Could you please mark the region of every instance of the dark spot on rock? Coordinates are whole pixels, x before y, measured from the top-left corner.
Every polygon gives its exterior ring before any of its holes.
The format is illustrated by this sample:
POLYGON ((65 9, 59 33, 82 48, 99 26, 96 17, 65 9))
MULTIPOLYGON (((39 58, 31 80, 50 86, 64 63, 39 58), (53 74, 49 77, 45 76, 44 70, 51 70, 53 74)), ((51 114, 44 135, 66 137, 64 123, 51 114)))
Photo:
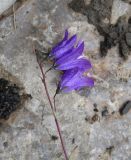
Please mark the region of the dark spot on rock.
POLYGON ((76 0, 78 1, 74 0, 70 3, 69 4, 70 9, 71 8, 76 12, 83 12, 84 10, 83 9, 85 8, 85 4, 84 0, 76 0))
POLYGON ((112 115, 115 114, 115 111, 112 111, 111 115, 112 113, 112 115))
POLYGON ((98 104, 94 103, 94 110, 93 108, 94 112, 99 112, 98 108, 97 110, 97 105, 98 104))
POLYGON ((126 114, 130 111, 131 107, 131 101, 126 101, 119 110, 120 115, 122 115, 126 114))
POLYGON ((59 138, 55 135, 51 135, 51 139, 54 141, 58 139, 59 138))
POLYGON ((1 38, 4 39, 5 38, 5 34, 4 36, 3 34, 1 38))
POLYGON ((107 147, 106 150, 109 154, 110 156, 114 148, 114 146, 109 146, 111 147, 107 147))
POLYGON ((33 98, 31 94, 24 94, 22 95, 24 99, 32 99, 33 98))
POLYGON ((113 0, 92 0, 90 4, 88 5, 85 4, 84 0, 73 0, 71 1, 73 2, 69 3, 69 7, 73 9, 76 12, 78 12, 88 17, 88 22, 96 26, 97 29, 100 34, 104 37, 104 41, 101 41, 100 44, 100 53, 102 57, 107 55, 108 49, 110 49, 114 46, 118 45, 119 49, 119 55, 125 59, 127 59, 129 54, 130 54, 131 48, 131 25, 130 21, 131 18, 127 21, 126 17, 120 17, 115 25, 110 24, 111 12, 112 8, 113 0))
POLYGON ((29 95, 24 93, 23 90, 22 86, 20 85, 19 87, 18 82, 14 83, 16 82, 13 83, 11 79, 11 81, 4 78, 0 78, 0 120, 7 120, 13 112, 14 112, 22 106, 23 103, 24 105, 25 99, 26 101, 29 97, 29 95))
POLYGON ((111 14, 111 12, 113 0, 92 0, 90 4, 88 5, 85 4, 84 0, 73 0, 71 1, 73 2, 69 3, 69 7, 73 9, 75 12, 79 12, 87 16, 89 23, 93 24, 98 27, 98 28, 103 26, 104 28, 105 26, 105 25, 103 21, 106 19, 110 20, 111 14))
POLYGON ((95 103, 93 104, 94 108, 97 108, 97 104, 95 103))
POLYGON ((128 20, 129 28, 130 33, 131 31, 131 16, 128 20))
POLYGON ((129 54, 130 50, 125 41, 126 40, 121 40, 119 44, 119 51, 121 56, 125 59, 127 59, 127 58, 129 54))
POLYGON ((7 141, 3 143, 3 145, 6 149, 8 146, 8 142, 7 141))
POLYGON ((127 45, 131 47, 131 33, 129 32, 127 33, 126 34, 126 41, 127 45))
POLYGON ((72 144, 76 143, 75 142, 75 138, 72 139, 72 144))
POLYGON ((102 117, 105 117, 109 115, 109 113, 106 106, 105 108, 104 106, 104 108, 101 113, 102 117))
POLYGON ((37 5, 35 4, 37 3, 32 3, 33 6, 37 5))
POLYGON ((26 14, 30 13, 28 12, 30 11, 26 11, 26 14))
POLYGON ((10 82, 3 78, 0 78, 0 119, 8 119, 10 115, 10 114, 16 110, 21 101, 20 93, 20 89, 17 85, 16 87, 16 84, 11 84, 10 82))
POLYGON ((88 120, 89 122, 89 117, 87 115, 85 118, 86 123, 88 120))
POLYGON ((100 120, 99 116, 96 114, 95 113, 91 119, 91 123, 93 123, 100 120))
POLYGON ((98 112, 100 111, 96 108, 94 108, 94 112, 98 112))
POLYGON ((62 157, 62 152, 57 152, 56 155, 56 157, 60 159, 61 155, 62 157))

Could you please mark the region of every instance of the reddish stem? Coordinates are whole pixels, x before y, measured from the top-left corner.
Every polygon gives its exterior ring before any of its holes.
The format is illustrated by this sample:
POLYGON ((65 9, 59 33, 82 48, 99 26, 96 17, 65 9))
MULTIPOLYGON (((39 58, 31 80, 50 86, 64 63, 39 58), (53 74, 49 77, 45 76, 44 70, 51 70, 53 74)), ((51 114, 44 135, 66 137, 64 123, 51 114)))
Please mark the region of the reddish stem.
POLYGON ((54 111, 54 107, 49 94, 46 82, 45 77, 45 73, 44 73, 42 64, 38 59, 37 57, 37 61, 42 75, 42 79, 41 77, 42 81, 42 82, 44 86, 48 100, 52 111, 53 116, 55 120, 55 122, 59 136, 61 143, 62 148, 65 159, 66 160, 68 160, 67 152, 66 151, 62 136, 59 123, 57 119, 56 115, 54 111))
POLYGON ((56 113, 56 107, 55 96, 53 98, 54 110, 56 113))

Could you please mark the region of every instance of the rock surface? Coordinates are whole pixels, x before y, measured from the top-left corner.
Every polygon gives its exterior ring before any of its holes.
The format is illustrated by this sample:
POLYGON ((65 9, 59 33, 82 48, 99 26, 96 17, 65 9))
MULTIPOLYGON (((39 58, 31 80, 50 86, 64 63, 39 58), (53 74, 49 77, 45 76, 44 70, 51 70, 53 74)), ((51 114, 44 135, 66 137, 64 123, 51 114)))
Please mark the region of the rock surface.
MULTIPOLYGON (((99 43, 102 37, 99 34, 94 26, 88 23, 86 17, 69 9, 67 5, 70 1, 68 0, 29 0, 20 7, 15 13, 15 20, 16 30, 14 27, 14 21, 12 16, 6 17, 0 21, 0 69, 1 75, 5 76, 5 74, 1 74, 6 70, 20 81, 25 88, 26 93, 31 94, 33 99, 26 101, 21 110, 19 110, 16 114, 11 116, 9 120, 0 124, 0 160, 64 160, 59 139, 57 140, 52 140, 51 136, 58 136, 55 125, 43 87, 40 77, 40 73, 35 55, 33 53, 33 43, 46 50, 51 47, 61 39, 64 31, 67 27, 71 34, 77 33, 79 38, 85 40, 85 54, 92 62, 94 67, 93 69, 95 80, 95 87, 90 90, 90 94, 86 97, 74 92, 66 94, 60 94, 56 96, 57 116, 61 125, 62 134, 64 138, 66 148, 71 160, 131 160, 131 111, 123 115, 120 115, 119 110, 124 102, 131 100, 131 56, 125 61, 118 56, 120 55, 114 53, 118 52, 118 48, 115 47, 108 51, 110 53, 104 58, 99 57, 99 43), (108 111, 103 116, 102 114, 105 107, 108 111), (97 106, 97 112, 93 109, 97 106)), ((53 96, 56 89, 56 81, 59 76, 57 71, 52 70, 47 75, 47 81, 50 94, 53 96)), ((115 6, 115 15, 119 14, 119 7, 115 6)), ((51 66, 46 62, 44 70, 48 69, 51 66)), ((125 8, 125 13, 129 13, 129 6, 125 8)), ((124 3, 120 1, 119 3, 124 3)))
POLYGON ((1 14, 14 4, 14 2, 17 0, 1 0, 0 3, 0 14, 1 14))
POLYGON ((128 13, 130 9, 130 5, 126 4, 128 3, 123 2, 120 0, 115 0, 113 3, 112 14, 111 19, 111 23, 114 24, 116 23, 117 19, 121 16, 125 15, 126 13, 128 16, 128 13))

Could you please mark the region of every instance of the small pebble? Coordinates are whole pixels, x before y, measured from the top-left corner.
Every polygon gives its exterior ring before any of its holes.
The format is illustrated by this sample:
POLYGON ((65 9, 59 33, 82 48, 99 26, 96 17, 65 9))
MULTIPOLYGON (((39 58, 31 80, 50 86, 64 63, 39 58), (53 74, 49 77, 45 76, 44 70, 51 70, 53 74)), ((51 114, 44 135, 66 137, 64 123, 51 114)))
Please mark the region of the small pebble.
POLYGON ((7 141, 3 143, 3 145, 6 149, 8 146, 8 142, 7 141))
POLYGON ((122 115, 126 114, 130 111, 131 107, 131 101, 126 101, 128 102, 125 102, 121 108, 119 110, 120 115, 122 115))
POLYGON ((54 135, 53 135, 52 134, 51 139, 54 141, 58 139, 58 137, 54 135))
POLYGON ((89 121, 89 117, 87 115, 85 118, 85 121, 89 121))
POLYGON ((94 108, 94 112, 98 112, 100 111, 96 108, 94 108))
POLYGON ((99 112, 98 108, 97 110, 97 105, 98 104, 94 103, 94 112, 99 112))
POLYGON ((106 106, 102 111, 101 113, 102 117, 104 117, 108 115, 108 111, 106 106))
POLYGON ((107 147, 106 150, 109 154, 110 156, 114 148, 114 146, 109 146, 111 147, 107 147))
POLYGON ((75 138, 72 139, 72 144, 76 143, 75 142, 75 138))
POLYGON ((96 103, 93 104, 95 109, 96 107, 97 109, 97 104, 96 103))
POLYGON ((94 115, 91 120, 92 120, 92 124, 93 123, 97 121, 99 121, 99 116, 96 114, 94 114, 94 115))

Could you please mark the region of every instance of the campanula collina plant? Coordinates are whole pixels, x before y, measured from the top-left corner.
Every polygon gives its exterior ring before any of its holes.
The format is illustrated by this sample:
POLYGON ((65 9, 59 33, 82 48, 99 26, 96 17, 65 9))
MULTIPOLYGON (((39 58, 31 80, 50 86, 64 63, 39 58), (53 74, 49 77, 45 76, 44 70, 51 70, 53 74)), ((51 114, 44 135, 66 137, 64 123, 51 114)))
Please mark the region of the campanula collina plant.
POLYGON ((51 59, 52 57, 54 61, 54 68, 63 72, 62 76, 61 77, 59 85, 60 89, 66 91, 66 92, 74 90, 79 90, 85 87, 93 87, 94 85, 94 81, 92 77, 87 76, 87 72, 92 68, 91 62, 85 58, 83 54, 84 48, 84 42, 79 40, 77 44, 77 37, 78 36, 74 35, 70 38, 69 39, 68 32, 66 29, 65 34, 65 35, 62 41, 58 43, 55 47, 52 48, 50 55, 51 59))
MULTIPOLYGON (((73 35, 73 36, 69 38, 69 34, 67 30, 66 29, 65 34, 63 40, 61 41, 53 47, 49 55, 49 58, 54 61, 53 65, 53 69, 54 68, 57 70, 62 71, 58 87, 58 89, 67 92, 74 90, 79 90, 84 88, 85 87, 93 87, 94 85, 94 81, 92 77, 90 76, 90 72, 89 72, 92 67, 91 62, 85 58, 83 54, 84 48, 84 42, 82 41, 78 41, 77 43, 77 35, 73 35)), ((59 123, 56 115, 55 102, 53 105, 52 100, 48 91, 48 87, 46 82, 46 78, 45 74, 48 72, 44 72, 44 67, 42 62, 37 53, 37 50, 34 49, 35 54, 36 52, 37 60, 42 76, 41 79, 44 86, 45 90, 50 106, 54 119, 56 126, 57 130, 60 140, 65 160, 69 160, 68 157, 64 143, 61 132, 60 124, 59 123)))

